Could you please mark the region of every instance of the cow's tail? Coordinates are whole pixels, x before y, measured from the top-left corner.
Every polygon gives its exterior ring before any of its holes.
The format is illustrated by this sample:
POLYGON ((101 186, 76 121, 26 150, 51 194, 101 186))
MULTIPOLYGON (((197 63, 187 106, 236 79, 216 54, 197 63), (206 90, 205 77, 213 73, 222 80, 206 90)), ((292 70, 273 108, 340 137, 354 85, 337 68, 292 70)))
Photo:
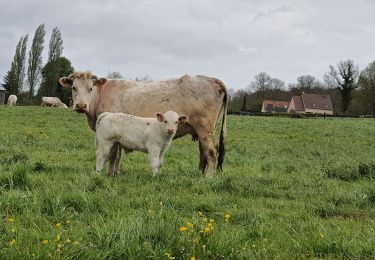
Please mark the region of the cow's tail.
POLYGON ((228 99, 228 94, 227 90, 225 86, 221 81, 217 80, 217 82, 220 86, 222 90, 224 93, 223 101, 220 113, 221 117, 222 115, 222 120, 220 134, 219 144, 218 148, 217 169, 218 171, 222 171, 222 165, 224 161, 225 152, 226 134, 227 117, 228 99))

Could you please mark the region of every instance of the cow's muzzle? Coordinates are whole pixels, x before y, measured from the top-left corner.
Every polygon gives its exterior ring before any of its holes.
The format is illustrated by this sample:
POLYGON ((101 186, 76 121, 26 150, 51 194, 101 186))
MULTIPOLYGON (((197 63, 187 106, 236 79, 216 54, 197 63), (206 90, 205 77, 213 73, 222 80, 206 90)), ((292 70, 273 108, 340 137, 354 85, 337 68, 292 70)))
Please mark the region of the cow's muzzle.
POLYGON ((87 104, 76 104, 74 110, 79 113, 83 113, 87 111, 87 104))

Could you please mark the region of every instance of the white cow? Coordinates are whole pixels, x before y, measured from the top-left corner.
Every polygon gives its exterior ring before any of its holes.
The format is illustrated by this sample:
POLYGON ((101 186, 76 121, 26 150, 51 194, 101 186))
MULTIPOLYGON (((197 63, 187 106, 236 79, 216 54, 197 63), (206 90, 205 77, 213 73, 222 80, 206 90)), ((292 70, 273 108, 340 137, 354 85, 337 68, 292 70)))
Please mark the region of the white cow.
POLYGON ((48 106, 49 106, 61 108, 69 108, 57 97, 42 97, 41 107, 48 106))
POLYGON ((111 152, 115 144, 120 144, 126 153, 134 151, 140 151, 148 153, 151 166, 154 176, 159 173, 162 165, 164 155, 170 146, 173 138, 176 133, 178 125, 188 121, 188 117, 184 115, 180 116, 175 112, 168 110, 165 114, 156 113, 156 118, 144 118, 122 113, 112 113, 106 112, 99 115, 96 124, 96 170, 98 174, 103 168, 104 164, 111 152))
POLYGON ((7 101, 8 106, 15 106, 17 101, 17 96, 12 94, 12 96, 11 94, 8 98, 8 103, 7 101))

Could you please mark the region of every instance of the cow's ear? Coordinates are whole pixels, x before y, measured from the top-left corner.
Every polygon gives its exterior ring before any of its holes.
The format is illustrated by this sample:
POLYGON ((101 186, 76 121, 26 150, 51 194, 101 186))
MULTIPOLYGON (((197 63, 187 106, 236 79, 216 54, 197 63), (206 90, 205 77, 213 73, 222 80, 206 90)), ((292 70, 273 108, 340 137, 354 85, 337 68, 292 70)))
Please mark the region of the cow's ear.
POLYGON ((163 122, 164 120, 164 115, 163 114, 158 112, 158 113, 155 114, 156 117, 158 121, 163 122))
POLYGON ((73 79, 70 77, 61 77, 59 80, 59 82, 62 86, 67 88, 71 88, 73 84, 73 79))
POLYGON ((189 117, 185 115, 181 115, 180 117, 179 115, 178 121, 180 124, 185 123, 187 123, 189 119, 189 117))
POLYGON ((104 85, 107 81, 107 80, 106 78, 102 78, 96 79, 93 78, 93 85, 96 86, 100 87, 104 85))

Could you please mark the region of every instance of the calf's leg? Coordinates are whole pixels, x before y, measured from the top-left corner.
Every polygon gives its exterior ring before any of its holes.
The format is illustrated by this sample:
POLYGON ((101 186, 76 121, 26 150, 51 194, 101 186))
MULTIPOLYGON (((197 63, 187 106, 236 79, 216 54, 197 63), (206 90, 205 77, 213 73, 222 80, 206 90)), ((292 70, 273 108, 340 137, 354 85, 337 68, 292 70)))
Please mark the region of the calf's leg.
POLYGON ((118 174, 117 170, 118 172, 119 159, 120 161, 119 155, 121 158, 121 147, 119 143, 115 143, 112 147, 111 151, 110 152, 109 159, 110 161, 108 171, 108 176, 118 175, 116 174, 118 174))
POLYGON ((148 153, 149 159, 153 174, 154 178, 159 172, 160 160, 159 158, 160 154, 160 149, 156 148, 151 148, 153 149, 148 149, 148 153))
POLYGON ((96 159, 96 171, 98 174, 102 171, 104 164, 108 157, 110 153, 112 146, 113 145, 109 142, 102 141, 104 142, 97 142, 96 159))

